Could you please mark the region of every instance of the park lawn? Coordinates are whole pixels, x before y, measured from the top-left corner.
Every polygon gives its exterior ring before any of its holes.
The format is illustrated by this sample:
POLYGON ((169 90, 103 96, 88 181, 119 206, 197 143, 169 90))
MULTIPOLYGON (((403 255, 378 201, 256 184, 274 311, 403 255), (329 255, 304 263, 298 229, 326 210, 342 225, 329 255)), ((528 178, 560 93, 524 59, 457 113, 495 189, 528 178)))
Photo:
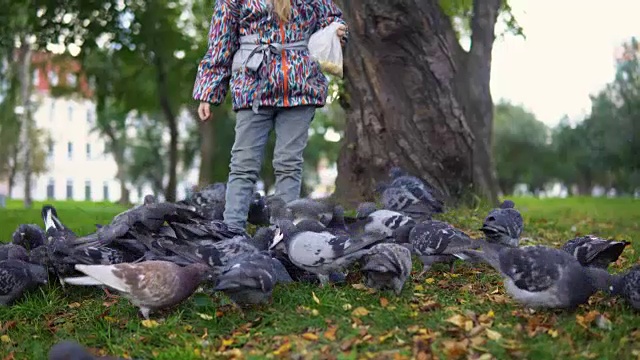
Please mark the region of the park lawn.
MULTIPOLYGON (((595 295, 588 306, 582 306, 574 313, 543 310, 532 312, 516 304, 505 294, 499 276, 483 264, 475 267, 460 263, 453 274, 449 274, 446 266, 437 266, 421 281, 408 281, 399 298, 388 292, 375 293, 364 288, 357 274, 349 277, 349 284, 324 288, 304 284, 278 285, 274 292, 272 305, 244 311, 244 315, 230 307, 224 295, 197 294, 175 309, 151 316, 156 322, 143 322, 135 309, 124 299, 108 300, 100 289, 77 287, 65 294, 56 281, 30 293, 11 308, 0 308, 0 359, 43 359, 51 344, 62 339, 73 338, 93 349, 96 353, 148 359, 246 358, 253 359, 282 357, 356 359, 362 358, 385 359, 523 358, 536 359, 578 358, 587 359, 640 359, 640 315, 620 300, 606 299, 600 294, 595 295)), ((629 199, 600 199, 582 198, 542 200, 518 197, 515 202, 525 218, 525 244, 540 243, 556 246, 575 235, 591 233, 633 241, 611 270, 617 273, 637 262, 640 248, 640 202, 629 199)), ((108 204, 61 202, 55 204, 64 223, 81 234, 93 232, 95 223, 107 223, 121 208, 108 204)), ((12 231, 21 223, 41 223, 38 204, 31 210, 20 209, 20 203, 11 202, 8 210, 0 210, 0 241, 9 241, 12 231)), ((479 236, 478 228, 488 208, 456 210, 440 217, 474 236, 479 236)), ((414 260, 414 270, 421 267, 414 260)))

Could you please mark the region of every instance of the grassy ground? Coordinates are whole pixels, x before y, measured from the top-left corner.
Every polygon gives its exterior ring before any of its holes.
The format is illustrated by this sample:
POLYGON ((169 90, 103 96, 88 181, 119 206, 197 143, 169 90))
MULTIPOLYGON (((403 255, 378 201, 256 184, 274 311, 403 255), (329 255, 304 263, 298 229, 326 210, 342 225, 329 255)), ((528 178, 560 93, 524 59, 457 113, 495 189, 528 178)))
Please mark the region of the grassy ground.
MULTIPOLYGON (((197 294, 176 309, 157 315, 152 322, 143 322, 126 300, 108 301, 100 289, 74 288, 66 294, 54 283, 34 291, 11 308, 0 308, 0 359, 42 359, 53 342, 73 337, 99 354, 112 354, 125 357, 167 359, 226 358, 307 358, 357 359, 362 358, 387 359, 521 358, 538 359, 640 359, 640 315, 621 301, 603 298, 599 293, 592 298, 590 304, 573 313, 554 311, 531 312, 513 303, 504 291, 498 276, 482 264, 475 268, 459 263, 454 274, 448 274, 446 266, 437 267, 422 282, 408 281, 402 294, 398 298, 387 292, 375 293, 364 288, 357 277, 351 277, 348 285, 324 288, 301 284, 276 287, 272 305, 240 313, 230 308, 224 296, 197 294)), ((557 246, 574 235, 590 233, 634 241, 611 270, 617 272, 639 262, 640 244, 640 201, 578 198, 561 200, 514 199, 525 219, 525 238, 531 239, 530 243, 541 243, 557 246)), ((95 230, 94 224, 106 222, 121 209, 113 205, 60 202, 56 204, 62 219, 69 227, 83 234, 95 230)), ((30 211, 19 209, 19 203, 11 203, 9 210, 0 211, 0 241, 8 241, 13 230, 21 223, 39 223, 39 203, 30 211)), ((488 209, 458 210, 441 217, 473 235, 479 236, 477 229, 488 209)))

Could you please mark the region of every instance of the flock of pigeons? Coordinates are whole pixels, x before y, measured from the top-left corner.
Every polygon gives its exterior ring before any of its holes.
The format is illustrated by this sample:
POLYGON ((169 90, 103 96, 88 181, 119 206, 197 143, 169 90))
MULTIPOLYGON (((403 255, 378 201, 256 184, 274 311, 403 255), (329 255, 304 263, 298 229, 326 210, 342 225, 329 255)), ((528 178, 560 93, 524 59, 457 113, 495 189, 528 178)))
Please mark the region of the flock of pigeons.
MULTIPOLYGON (((212 184, 182 201, 157 203, 153 196, 146 196, 143 204, 116 215, 110 224, 96 225, 95 233, 80 237, 65 225, 54 207, 46 204, 41 210, 45 229, 33 224, 21 224, 14 233, 12 242, 0 246, 0 305, 9 305, 33 287, 47 282, 50 275, 57 277, 64 288, 68 285, 101 286, 109 297, 109 289, 116 291, 138 307, 143 317, 149 319, 150 312, 174 306, 187 298, 203 284, 210 283, 239 306, 270 302, 274 285, 297 281, 318 282, 320 286, 345 280, 346 272, 356 263, 367 287, 382 290, 388 289, 400 294, 412 268, 412 254, 423 263, 422 277, 434 263, 448 263, 452 272, 456 260, 487 263, 502 275, 506 291, 523 306, 571 309, 583 304, 597 291, 625 298, 634 309, 640 309, 640 266, 636 266, 621 274, 610 274, 607 270, 609 264, 616 261, 630 242, 608 240, 589 235, 570 240, 559 249, 545 246, 519 246, 524 226, 523 218, 510 199, 488 213, 482 224, 483 239, 474 239, 446 222, 431 219, 432 214, 444 212, 444 207, 425 183, 396 167, 390 171, 390 181, 377 188, 382 206, 369 202, 358 205, 355 217, 346 217, 342 207, 325 200, 300 199, 286 204, 280 197, 255 195, 250 207, 249 222, 259 228, 252 237, 243 229, 230 228, 222 220, 226 186, 222 183, 212 184)), ((61 342, 57 352, 69 353, 75 345, 61 342)))

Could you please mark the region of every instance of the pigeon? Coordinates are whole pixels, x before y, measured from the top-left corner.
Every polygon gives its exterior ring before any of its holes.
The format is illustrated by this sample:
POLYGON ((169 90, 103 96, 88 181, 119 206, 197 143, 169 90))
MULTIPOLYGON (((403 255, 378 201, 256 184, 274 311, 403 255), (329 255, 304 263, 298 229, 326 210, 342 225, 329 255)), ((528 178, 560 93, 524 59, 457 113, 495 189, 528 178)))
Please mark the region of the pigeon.
POLYGON ((195 206, 205 219, 210 220, 223 220, 223 216, 225 205, 226 187, 226 183, 215 183, 208 185, 199 191, 194 192, 188 199, 178 202, 181 205, 186 205, 195 206))
POLYGON ((253 238, 248 238, 238 237, 221 241, 215 243, 196 246, 166 244, 167 249, 189 261, 204 263, 212 267, 215 275, 230 263, 232 259, 240 255, 250 253, 255 253, 267 250, 271 241, 275 237, 276 226, 259 228, 253 238))
POLYGON ((362 220, 366 219, 369 215, 378 210, 378 208, 376 204, 372 202, 364 202, 360 204, 359 205, 356 210, 356 219, 361 220, 362 220))
POLYGON ((399 295, 411 271, 412 265, 411 254, 410 250, 403 246, 391 243, 380 243, 371 247, 368 253, 362 259, 363 264, 361 268, 366 278, 365 283, 367 287, 381 290, 386 289, 390 289, 399 295))
POLYGON ((468 260, 469 256, 463 253, 462 250, 474 248, 474 241, 466 234, 447 223, 435 220, 430 220, 416 225, 411 231, 409 237, 412 251, 419 256, 424 265, 422 271, 418 276, 418 278, 422 277, 431 267, 433 263, 441 262, 450 263, 450 272, 453 272, 456 259, 468 260))
POLYGON ((419 202, 429 207, 432 213, 442 213, 444 210, 444 205, 442 201, 434 197, 432 193, 431 187, 427 186, 423 181, 416 177, 408 174, 399 167, 392 167, 389 172, 389 177, 393 180, 389 186, 389 187, 396 188, 401 188, 407 191, 407 195, 415 198, 419 202))
MULTIPOLYGON (((334 210, 334 206, 325 201, 321 201, 305 198, 300 198, 285 204, 286 212, 292 214, 294 224, 295 224, 304 219, 318 220, 326 226, 332 219, 334 210)), ((273 200, 279 197, 274 197, 270 199, 270 207, 274 206, 275 213, 282 212, 277 208, 282 206, 282 200, 273 200)))
POLYGON ((506 290, 515 300, 531 308, 552 308, 575 309, 578 305, 586 303, 591 295, 597 290, 610 291, 610 287, 615 283, 615 279, 605 270, 597 268, 583 267, 574 257, 562 250, 539 245, 515 248, 480 240, 476 240, 481 246, 482 250, 464 250, 475 255, 501 273, 506 290))
POLYGON ((562 249, 573 256, 584 266, 592 266, 607 269, 610 264, 616 261, 624 250, 626 246, 632 244, 627 241, 616 241, 606 240, 593 235, 585 235, 587 236, 578 237, 568 241, 562 246, 562 249))
POLYGON ((383 234, 390 238, 394 237, 394 231, 402 227, 409 228, 414 226, 416 222, 411 218, 398 212, 383 209, 370 212, 371 208, 367 205, 361 204, 358 208, 357 213, 358 221, 348 225, 349 232, 355 234, 366 232, 371 233, 378 233, 383 234))
POLYGON ((385 235, 377 233, 364 233, 357 236, 336 236, 328 232, 318 232, 300 230, 289 220, 283 220, 278 225, 281 233, 276 234, 270 248, 271 250, 284 240, 287 255, 293 264, 318 276, 321 286, 325 286, 329 280, 329 274, 343 269, 359 259, 368 252, 368 247, 385 239, 385 235))
POLYGON ((640 265, 636 265, 622 275, 617 276, 618 280, 616 284, 611 287, 610 290, 613 295, 621 295, 635 310, 640 310, 640 265))
POLYGON ((5 244, 0 244, 0 261, 11 259, 15 259, 24 261, 28 261, 29 255, 27 251, 23 246, 17 245, 13 243, 9 243, 5 244))
POLYGON ((42 228, 35 224, 21 224, 17 228, 12 235, 12 241, 14 244, 23 246, 26 250, 31 250, 37 247, 44 245, 46 241, 46 235, 42 228))
POLYGON ((48 352, 48 360, 121 360, 122 358, 106 356, 95 357, 84 347, 75 341, 69 340, 63 340, 53 345, 48 352))
POLYGON ((78 236, 74 232, 65 226, 61 221, 58 215, 56 208, 51 205, 44 205, 42 208, 41 213, 45 226, 45 233, 47 237, 56 236, 62 238, 71 240, 75 240, 78 236))
POLYGON ((169 223, 171 227, 175 232, 177 238, 200 244, 212 244, 222 240, 232 239, 237 237, 244 238, 249 237, 244 228, 229 227, 226 223, 220 220, 212 220, 202 221, 192 220, 194 221, 182 222, 171 222, 169 223))
POLYGON ((505 200, 498 209, 492 209, 484 220, 482 228, 480 230, 485 234, 487 241, 501 244, 512 247, 519 247, 519 239, 524 229, 523 219, 519 211, 514 208, 515 204, 510 200, 505 200))
POLYGON ((40 284, 46 284, 48 280, 48 274, 46 269, 39 265, 30 263, 16 259, 10 259, 8 260, 0 261, 0 306, 6 306, 11 304, 16 300, 21 297, 24 292, 33 288, 40 284))
POLYGON ((248 223, 258 226, 266 226, 270 225, 269 219, 270 217, 270 212, 265 199, 259 192, 255 192, 252 200, 250 204, 248 215, 248 223))
POLYGON ((112 265, 76 265, 75 269, 88 276, 64 278, 67 284, 88 286, 95 285, 105 285, 117 291, 139 308, 143 317, 148 320, 150 312, 176 305, 190 296, 204 279, 210 275, 210 269, 206 264, 196 263, 183 267, 170 262, 162 261, 146 261, 134 264, 125 263, 112 265))
POLYGON ((385 209, 399 212, 418 221, 430 220, 432 215, 431 207, 424 203, 414 196, 406 189, 398 187, 392 187, 387 184, 380 184, 377 189, 377 192, 381 193, 381 201, 385 209))
POLYGON ((272 291, 277 280, 276 270, 273 258, 265 253, 255 253, 244 256, 240 256, 232 261, 223 272, 219 275, 215 290, 224 292, 235 303, 239 305, 266 303, 271 299, 272 291))

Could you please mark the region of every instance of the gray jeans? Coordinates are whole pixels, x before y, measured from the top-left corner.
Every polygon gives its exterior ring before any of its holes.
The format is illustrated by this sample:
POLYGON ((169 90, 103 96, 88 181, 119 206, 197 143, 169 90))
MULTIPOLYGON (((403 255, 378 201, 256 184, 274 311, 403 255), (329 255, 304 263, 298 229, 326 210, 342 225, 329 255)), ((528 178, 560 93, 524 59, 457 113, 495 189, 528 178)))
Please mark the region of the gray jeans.
POLYGON ((257 114, 250 109, 239 110, 236 117, 235 140, 231 153, 231 162, 226 194, 226 205, 224 213, 224 221, 229 225, 244 228, 247 221, 249 206, 262 164, 264 150, 270 131, 275 127, 276 140, 273 161, 273 166, 276 180, 275 185, 275 194, 287 202, 297 199, 300 195, 302 179, 303 152, 307 144, 309 128, 315 114, 316 106, 299 106, 287 108, 260 107, 257 114))

